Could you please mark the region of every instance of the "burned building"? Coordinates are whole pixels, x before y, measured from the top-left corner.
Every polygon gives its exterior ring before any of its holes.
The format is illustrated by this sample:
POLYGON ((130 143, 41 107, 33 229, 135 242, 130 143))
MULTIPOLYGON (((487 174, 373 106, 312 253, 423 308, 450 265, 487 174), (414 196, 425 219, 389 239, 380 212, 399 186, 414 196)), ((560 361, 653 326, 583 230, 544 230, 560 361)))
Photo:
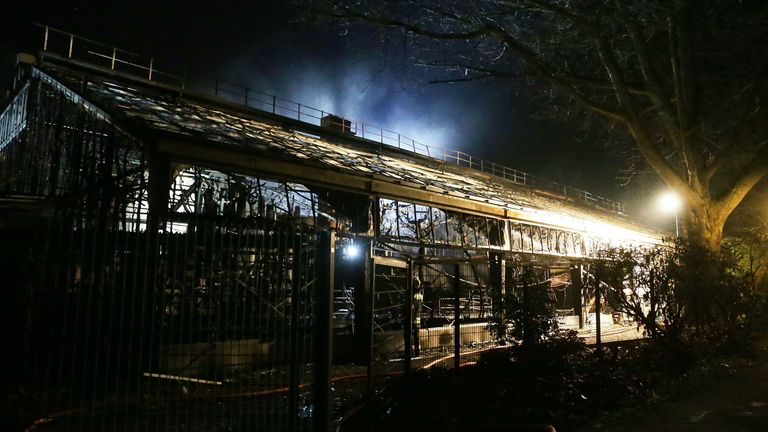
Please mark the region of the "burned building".
POLYGON ((618 203, 575 189, 538 180, 525 173, 466 155, 425 146, 401 135, 219 81, 198 81, 157 67, 157 62, 46 27, 44 43, 38 55, 20 54, 12 96, 0 106, 0 229, 4 246, 4 282, 12 363, 10 382, 36 389, 40 399, 29 414, 39 429, 126 430, 233 427, 266 430, 328 429, 334 362, 359 368, 372 388, 393 371, 434 364, 451 348, 457 365, 462 347, 494 339, 486 325, 496 306, 492 290, 516 290, 520 272, 532 275, 537 288, 553 291, 566 325, 584 326, 589 293, 582 288, 580 264, 605 245, 647 245, 660 243, 659 235, 631 223, 618 203))

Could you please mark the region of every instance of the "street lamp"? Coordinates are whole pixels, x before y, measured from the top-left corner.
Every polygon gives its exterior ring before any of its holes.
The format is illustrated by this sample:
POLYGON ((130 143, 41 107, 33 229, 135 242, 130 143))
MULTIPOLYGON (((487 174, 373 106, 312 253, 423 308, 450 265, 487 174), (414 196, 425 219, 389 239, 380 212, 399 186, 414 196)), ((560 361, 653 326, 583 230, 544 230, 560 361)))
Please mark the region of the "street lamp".
POLYGON ((678 212, 682 205, 682 202, 679 196, 673 192, 669 191, 664 193, 659 197, 658 204, 660 209, 665 212, 674 214, 675 222, 675 229, 676 237, 679 237, 679 231, 678 212))

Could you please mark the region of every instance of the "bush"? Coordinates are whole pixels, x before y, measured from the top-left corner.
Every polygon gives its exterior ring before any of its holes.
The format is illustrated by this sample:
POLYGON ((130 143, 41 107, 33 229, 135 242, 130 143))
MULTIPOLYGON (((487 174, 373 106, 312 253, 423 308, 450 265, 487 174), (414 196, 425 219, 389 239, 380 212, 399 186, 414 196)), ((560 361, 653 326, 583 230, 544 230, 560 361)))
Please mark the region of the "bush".
POLYGON ((526 346, 539 345, 559 336, 555 300, 550 291, 548 281, 537 281, 531 267, 520 267, 513 278, 507 280, 507 288, 503 292, 498 288, 492 288, 492 293, 495 310, 489 323, 489 327, 499 340, 508 341, 526 346))
POLYGON ((672 245, 643 250, 612 249, 602 252, 599 265, 605 269, 601 277, 606 283, 606 296, 611 306, 633 318, 649 336, 660 341, 669 348, 679 350, 708 350, 726 345, 737 335, 742 334, 750 308, 750 297, 745 273, 727 249, 716 255, 702 248, 678 240, 672 245))

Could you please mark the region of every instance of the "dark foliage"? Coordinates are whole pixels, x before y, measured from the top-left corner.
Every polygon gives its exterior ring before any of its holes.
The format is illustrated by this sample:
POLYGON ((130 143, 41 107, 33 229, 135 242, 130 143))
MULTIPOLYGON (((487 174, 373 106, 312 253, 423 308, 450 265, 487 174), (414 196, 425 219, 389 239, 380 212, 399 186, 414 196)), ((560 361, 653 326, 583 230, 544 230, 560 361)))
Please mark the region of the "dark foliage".
POLYGON ((470 429, 475 430, 541 430, 542 425, 551 424, 558 430, 569 430, 588 421, 597 413, 650 396, 659 379, 653 375, 653 371, 667 369, 649 360, 649 351, 645 345, 615 346, 604 356, 598 356, 579 339, 570 334, 538 345, 521 356, 519 349, 500 349, 487 352, 476 365, 456 370, 433 369, 417 373, 410 382, 401 382, 379 395, 354 417, 345 422, 344 430, 367 430, 374 431, 397 430, 442 431, 470 429))
POLYGON ((650 337, 662 343, 667 349, 692 355, 697 351, 713 352, 744 339, 747 322, 754 320, 762 302, 759 298, 750 293, 747 274, 727 248, 719 254, 714 254, 702 247, 683 241, 677 241, 672 245, 643 250, 615 249, 604 251, 600 259, 605 270, 603 280, 609 302, 614 309, 625 313, 641 326, 650 337))
POLYGON ((549 281, 540 281, 535 277, 535 273, 530 267, 519 267, 515 272, 513 277, 508 279, 504 288, 495 286, 491 287, 491 294, 494 304, 494 309, 489 323, 489 327, 499 340, 508 341, 516 344, 521 343, 526 346, 538 345, 545 342, 559 330, 555 315, 555 301, 549 289, 549 281))

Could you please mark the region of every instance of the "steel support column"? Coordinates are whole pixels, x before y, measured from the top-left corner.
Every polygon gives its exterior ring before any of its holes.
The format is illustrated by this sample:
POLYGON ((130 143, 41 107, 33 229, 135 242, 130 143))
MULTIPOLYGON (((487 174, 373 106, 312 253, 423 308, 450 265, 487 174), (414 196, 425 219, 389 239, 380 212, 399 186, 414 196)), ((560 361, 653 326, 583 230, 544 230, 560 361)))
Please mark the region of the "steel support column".
MULTIPOLYGON (((330 425, 330 401, 332 354, 332 336, 333 292, 335 253, 335 232, 321 232, 318 244, 317 263, 316 271, 318 276, 317 289, 315 295, 315 308, 314 312, 316 321, 315 332, 314 379, 313 428, 314 432, 328 432, 330 425)), ((294 416, 298 414, 294 412, 289 414, 294 416)))
POLYGON ((373 365, 374 359, 374 325, 375 315, 376 264, 371 243, 367 256, 367 276, 366 303, 368 311, 366 317, 366 327, 364 327, 367 337, 368 342, 366 359, 367 363, 367 391, 369 396, 373 394, 373 379, 374 369, 373 365))
POLYGON ((460 353, 461 341, 460 318, 460 264, 454 264, 454 342, 454 367, 458 369, 460 366, 460 353))
MULTIPOLYGON (((293 278, 291 282, 291 307, 289 335, 289 417, 289 431, 296 431, 297 429, 298 398, 299 388, 299 337, 300 315, 299 310, 303 300, 300 298, 301 286, 300 270, 295 267, 301 248, 301 236, 293 233, 293 244, 292 248, 294 255, 294 259, 293 278)), ((322 267, 318 270, 322 271, 322 267)))
MULTIPOLYGON (((504 300, 506 295, 505 278, 505 265, 504 254, 492 252, 489 255, 489 279, 488 284, 491 288, 492 300, 492 307, 494 315, 503 323, 504 318, 504 300)), ((481 308, 484 312, 484 304, 481 308)))
MULTIPOLYGON (((404 321, 403 325, 404 347, 404 372, 409 378, 411 370, 411 363, 413 352, 412 348, 414 328, 414 306, 413 269, 413 261, 409 259, 407 264, 406 277, 406 301, 403 302, 404 306, 404 321)), ((416 328, 417 333, 419 328, 416 328)), ((418 339, 418 332, 416 335, 418 339)))
POLYGON ((594 272, 595 294, 595 327, 596 337, 595 342, 597 351, 599 354, 602 350, 601 325, 601 290, 600 285, 601 271, 600 273, 601 268, 600 264, 596 263, 594 272))
POLYGON ((584 325, 583 297, 584 295, 583 291, 582 272, 582 264, 571 266, 570 272, 571 282, 577 294, 576 299, 575 311, 578 317, 579 323, 579 329, 583 329, 584 325))

